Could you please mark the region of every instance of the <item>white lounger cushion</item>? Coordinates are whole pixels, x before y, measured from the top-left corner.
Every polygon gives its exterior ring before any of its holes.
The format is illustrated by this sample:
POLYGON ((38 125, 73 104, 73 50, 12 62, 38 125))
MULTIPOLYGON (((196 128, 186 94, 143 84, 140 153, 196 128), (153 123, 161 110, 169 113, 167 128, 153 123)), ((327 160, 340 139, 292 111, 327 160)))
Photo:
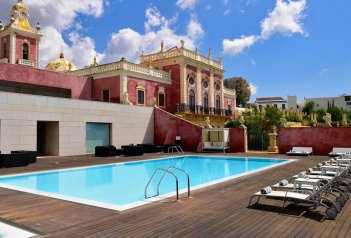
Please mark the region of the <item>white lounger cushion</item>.
MULTIPOLYGON (((279 188, 290 189, 294 189, 294 184, 292 184, 290 183, 284 186, 280 186, 278 182, 277 184, 273 185, 272 188, 279 188)), ((302 185, 301 187, 302 189, 313 190, 313 186, 311 185, 302 185)))
POLYGON ((289 152, 294 153, 300 153, 304 154, 307 153, 311 153, 313 152, 313 148, 311 147, 293 147, 291 151, 289 152))
POLYGON ((257 196, 269 197, 278 198, 283 198, 294 199, 305 200, 311 196, 310 194, 298 193, 293 192, 279 191, 273 191, 268 194, 263 194, 260 192, 255 193, 254 195, 257 196))
POLYGON ((342 154, 351 153, 351 148, 346 148, 334 147, 332 152, 330 153, 333 154, 337 155, 338 154, 342 154))

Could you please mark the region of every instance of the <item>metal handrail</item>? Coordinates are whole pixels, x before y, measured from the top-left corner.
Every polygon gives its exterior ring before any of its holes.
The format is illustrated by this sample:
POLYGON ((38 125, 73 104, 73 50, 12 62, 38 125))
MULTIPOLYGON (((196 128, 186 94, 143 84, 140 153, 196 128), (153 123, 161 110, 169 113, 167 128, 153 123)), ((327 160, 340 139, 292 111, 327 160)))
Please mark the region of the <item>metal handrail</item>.
POLYGON ((178 154, 185 154, 183 150, 180 146, 172 146, 168 148, 168 154, 170 154, 170 149, 172 154, 174 153, 174 150, 176 150, 178 154))
MULTIPOLYGON (((149 198, 151 198, 147 196, 147 190, 152 181, 156 174, 160 171, 164 171, 166 175, 167 172, 168 173, 174 176, 174 177, 176 181, 176 199, 178 202, 179 198, 179 187, 178 178, 173 172, 166 170, 162 168, 158 168, 154 173, 147 184, 145 188, 145 199, 149 198)), ((157 196, 160 194, 158 193, 156 196, 157 196)))
MULTIPOLYGON (((187 171, 184 170, 174 166, 171 166, 167 168, 168 169, 166 170, 170 172, 170 168, 171 170, 172 168, 180 171, 186 174, 187 178, 188 190, 188 197, 190 197, 190 177, 187 171)), ((161 184, 167 173, 165 172, 159 182, 157 188, 157 193, 159 196, 159 188, 161 184)))

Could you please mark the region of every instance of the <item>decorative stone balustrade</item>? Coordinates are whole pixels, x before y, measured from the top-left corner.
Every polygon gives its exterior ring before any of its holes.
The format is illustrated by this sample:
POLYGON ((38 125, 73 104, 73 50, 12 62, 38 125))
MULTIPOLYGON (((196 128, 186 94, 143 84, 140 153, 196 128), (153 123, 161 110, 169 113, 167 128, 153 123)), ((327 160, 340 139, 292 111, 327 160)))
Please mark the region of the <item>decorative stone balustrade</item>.
POLYGON ((0 59, 0 62, 5 63, 9 63, 9 59, 7 58, 2 58, 4 59, 0 59))
POLYGON ((93 66, 83 69, 71 72, 70 73, 74 75, 81 76, 88 76, 96 74, 108 72, 121 70, 125 70, 142 74, 159 78, 161 80, 170 81, 171 79, 171 73, 151 68, 143 66, 122 60, 122 61, 117 62, 103 65, 93 66))
POLYGON ((19 65, 29 66, 30 67, 34 67, 35 65, 34 61, 22 59, 19 59, 18 62, 19 65))
POLYGON ((183 48, 176 50, 171 50, 148 55, 142 55, 141 58, 141 63, 144 63, 156 61, 175 57, 182 56, 198 61, 217 68, 219 69, 223 69, 223 65, 222 62, 214 60, 208 57, 203 56, 196 52, 183 48))

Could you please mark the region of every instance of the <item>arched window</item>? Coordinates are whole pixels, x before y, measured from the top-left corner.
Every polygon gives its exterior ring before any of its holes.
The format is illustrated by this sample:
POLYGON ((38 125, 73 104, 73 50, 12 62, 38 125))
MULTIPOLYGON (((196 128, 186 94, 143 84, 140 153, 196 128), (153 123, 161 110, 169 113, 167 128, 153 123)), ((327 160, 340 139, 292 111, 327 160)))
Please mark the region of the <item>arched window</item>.
POLYGON ((137 85, 136 91, 137 97, 137 105, 145 105, 145 84, 141 82, 140 81, 137 85))
POLYGON ((7 58, 7 44, 6 40, 3 44, 3 54, 2 58, 7 58))
POLYGON ((208 94, 209 93, 205 92, 203 98, 203 106, 204 108, 208 108, 209 104, 208 94))
POLYGON ((217 95, 216 98, 216 109, 219 110, 220 110, 221 106, 221 99, 219 95, 217 95))
POLYGON ((29 60, 29 44, 27 43, 23 43, 23 59, 25 60, 29 60))
POLYGON ((195 107, 195 94, 194 90, 191 89, 189 92, 189 106, 191 107, 195 107))
POLYGON ((228 105, 228 111, 231 111, 232 109, 232 107, 230 103, 228 105))

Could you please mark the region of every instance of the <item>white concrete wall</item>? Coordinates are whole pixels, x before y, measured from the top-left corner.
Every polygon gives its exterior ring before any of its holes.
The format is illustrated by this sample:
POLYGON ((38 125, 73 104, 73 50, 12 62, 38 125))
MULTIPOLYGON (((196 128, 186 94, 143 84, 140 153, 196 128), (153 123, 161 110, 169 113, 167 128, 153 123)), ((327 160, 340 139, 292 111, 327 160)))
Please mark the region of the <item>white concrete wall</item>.
POLYGON ((126 144, 153 143, 154 131, 153 108, 146 107, 129 106, 118 104, 59 98, 40 96, 0 92, 0 149, 3 153, 7 153, 13 150, 36 150, 37 132, 37 121, 55 121, 59 122, 59 154, 60 156, 85 154, 86 126, 86 122, 108 123, 112 123, 112 144, 118 147, 126 144))

